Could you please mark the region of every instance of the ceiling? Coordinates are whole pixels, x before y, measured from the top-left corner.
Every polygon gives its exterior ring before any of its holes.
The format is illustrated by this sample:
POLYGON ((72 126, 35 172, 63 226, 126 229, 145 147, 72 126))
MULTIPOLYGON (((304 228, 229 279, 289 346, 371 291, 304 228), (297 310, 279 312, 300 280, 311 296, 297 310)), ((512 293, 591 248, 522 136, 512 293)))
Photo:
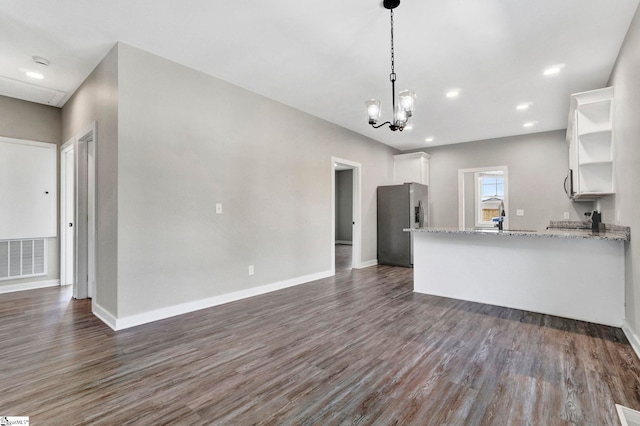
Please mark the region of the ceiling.
POLYGON ((225 3, 206 0, 1 0, 0 15, 0 93, 61 107, 118 40, 235 84, 402 150, 566 128, 570 94, 605 86, 639 0, 448 0, 404 0, 395 11, 395 65, 398 90, 413 89, 419 98, 411 129, 393 133, 386 127, 375 130, 368 125, 363 102, 373 96, 383 102, 382 122, 391 117, 389 13, 378 0, 323 1, 275 0, 241 0, 225 3), (563 64, 561 72, 551 76, 542 75, 547 66, 563 64), (45 78, 36 82, 25 75, 24 70, 39 70, 45 78), (34 64, 32 55, 49 59, 49 67, 34 64), (461 90, 457 99, 446 98, 444 94, 454 87, 461 90), (530 103, 528 110, 516 111, 517 103, 530 103), (525 122, 535 123, 529 128, 522 127, 525 122))

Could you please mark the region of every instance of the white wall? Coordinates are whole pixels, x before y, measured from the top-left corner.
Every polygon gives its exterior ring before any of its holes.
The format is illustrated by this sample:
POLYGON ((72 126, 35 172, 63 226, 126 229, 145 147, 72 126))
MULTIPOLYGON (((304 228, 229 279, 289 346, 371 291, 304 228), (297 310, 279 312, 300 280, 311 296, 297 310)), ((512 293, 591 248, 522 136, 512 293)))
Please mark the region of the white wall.
POLYGON ((638 236, 640 229, 640 86, 640 8, 636 13, 620 52, 609 83, 615 88, 615 115, 614 119, 615 145, 615 176, 616 194, 608 204, 613 204, 613 211, 609 212, 620 224, 630 226, 632 234, 631 240, 625 251, 626 269, 625 277, 626 307, 626 320, 637 335, 640 331, 640 240, 638 236))
MULTIPOLYGON (((2 96, 0 96, 0 136, 12 138, 29 140, 59 144, 61 139, 60 109, 53 107, 2 96)), ((28 283, 50 281, 59 279, 59 247, 58 238, 47 238, 47 269, 48 273, 46 276, 0 281, 0 294, 3 287, 24 285, 28 283)))
POLYGON ((509 176, 509 223, 510 229, 543 229, 548 225, 550 220, 563 220, 563 212, 570 212, 571 220, 584 220, 583 213, 592 208, 592 202, 580 203, 570 202, 563 189, 563 181, 568 169, 568 149, 565 139, 565 131, 563 130, 450 145, 421 149, 431 155, 430 162, 431 217, 433 226, 458 227, 458 169, 500 166, 508 166, 509 176), (516 209, 524 209, 525 216, 516 216, 516 209))
POLYGON ((93 301, 112 315, 117 316, 117 267, 117 220, 118 190, 117 185, 118 147, 117 142, 118 120, 118 48, 116 44, 78 89, 62 109, 62 138, 64 142, 84 131, 95 121, 97 121, 97 130, 96 179, 97 183, 96 198, 96 226, 97 230, 96 255, 96 294, 93 301))
POLYGON ((92 75, 64 111, 65 137, 71 136, 89 118, 98 116, 98 221, 106 225, 98 229, 98 242, 105 238, 110 259, 98 259, 109 272, 98 277, 99 285, 112 286, 109 296, 117 295, 117 307, 105 306, 117 319, 331 270, 331 194, 332 156, 362 163, 362 262, 376 259, 376 231, 375 188, 391 182, 395 150, 313 116, 120 42, 92 75), (104 151, 105 137, 101 132, 106 122, 117 129, 116 146, 104 151), (215 215, 215 203, 223 203, 223 215, 215 215), (113 196, 117 190, 117 203, 110 196, 100 202, 100 193, 113 196), (255 276, 248 276, 247 265, 255 265, 255 276), (116 63, 117 76, 110 75, 116 63), (94 109, 88 113, 82 110, 83 106, 94 109), (116 110, 117 124, 112 122, 116 110), (96 90, 101 81, 102 91, 96 90))

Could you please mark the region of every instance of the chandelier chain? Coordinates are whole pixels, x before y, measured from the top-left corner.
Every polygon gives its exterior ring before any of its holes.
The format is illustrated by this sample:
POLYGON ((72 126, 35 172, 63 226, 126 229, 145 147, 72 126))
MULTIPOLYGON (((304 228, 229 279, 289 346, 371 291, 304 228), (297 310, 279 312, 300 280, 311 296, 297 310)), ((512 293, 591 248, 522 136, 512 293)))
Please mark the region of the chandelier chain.
POLYGON ((390 9, 391 34, 391 76, 390 76, 392 81, 395 81, 395 72, 394 53, 394 21, 393 17, 394 17, 393 9, 390 9))

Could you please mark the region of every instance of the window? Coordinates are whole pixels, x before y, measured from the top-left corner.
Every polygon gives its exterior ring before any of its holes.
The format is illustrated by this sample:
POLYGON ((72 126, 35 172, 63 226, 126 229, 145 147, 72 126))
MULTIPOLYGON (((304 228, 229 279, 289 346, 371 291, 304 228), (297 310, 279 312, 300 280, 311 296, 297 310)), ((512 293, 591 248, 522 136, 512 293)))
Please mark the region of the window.
POLYGON ((480 172, 475 174, 477 192, 476 201, 476 227, 492 227, 498 222, 493 220, 500 217, 501 213, 504 209, 504 173, 501 171, 493 171, 489 172, 480 172))
POLYGON ((494 197, 504 198, 504 182, 502 177, 494 177, 486 176, 484 177, 480 177, 481 193, 483 199, 494 197))

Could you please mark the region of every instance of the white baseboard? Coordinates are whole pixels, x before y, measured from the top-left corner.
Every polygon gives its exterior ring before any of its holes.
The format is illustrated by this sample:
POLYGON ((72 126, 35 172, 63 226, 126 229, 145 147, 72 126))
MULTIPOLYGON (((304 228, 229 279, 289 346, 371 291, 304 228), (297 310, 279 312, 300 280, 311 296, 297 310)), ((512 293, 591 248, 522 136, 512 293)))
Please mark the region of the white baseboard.
POLYGON ((37 289, 58 286, 60 285, 60 279, 55 279, 53 280, 44 280, 40 281, 28 282, 4 286, 0 285, 0 294, 20 291, 37 289))
POLYGON ((625 320, 623 320, 622 329, 625 335, 629 341, 637 357, 640 359, 640 337, 634 332, 629 323, 625 320))
POLYGON ((352 241, 342 240, 337 240, 336 239, 335 244, 348 245, 352 245, 352 241))
POLYGON ((361 269, 369 267, 378 265, 378 260, 376 259, 372 260, 366 261, 360 263, 360 265, 355 269, 361 269))
POLYGON ((99 305, 94 305, 94 314, 114 330, 121 330, 187 313, 247 298, 302 284, 332 276, 331 270, 304 276, 256 287, 225 294, 191 302, 184 303, 138 314, 119 318, 115 318, 102 308, 98 311, 99 305))
POLYGON ((92 313, 113 330, 117 330, 117 318, 101 306, 96 303, 94 299, 92 299, 92 313))
POLYGON ((628 426, 640 424, 640 412, 618 404, 615 404, 619 419, 622 426, 628 426))

